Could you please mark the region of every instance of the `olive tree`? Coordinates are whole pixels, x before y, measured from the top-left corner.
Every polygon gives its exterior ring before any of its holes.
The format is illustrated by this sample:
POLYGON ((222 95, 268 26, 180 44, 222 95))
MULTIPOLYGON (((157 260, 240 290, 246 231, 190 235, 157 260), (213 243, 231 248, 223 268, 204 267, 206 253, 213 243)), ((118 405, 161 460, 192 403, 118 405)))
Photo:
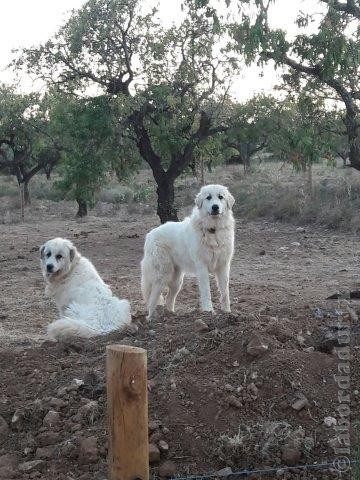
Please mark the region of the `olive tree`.
POLYGON ((174 204, 174 182, 190 165, 199 146, 225 129, 218 111, 227 95, 227 85, 225 81, 229 76, 234 60, 225 57, 219 46, 224 32, 212 10, 206 5, 199 9, 196 1, 185 1, 182 24, 165 29, 160 27, 154 8, 148 13, 140 0, 90 0, 73 13, 69 20, 54 37, 39 47, 24 50, 16 63, 17 68, 24 68, 40 76, 57 89, 88 97, 95 89, 98 94, 114 98, 117 102, 119 128, 127 145, 132 145, 149 165, 157 185, 158 204, 157 211, 161 221, 177 220, 177 214, 174 204))

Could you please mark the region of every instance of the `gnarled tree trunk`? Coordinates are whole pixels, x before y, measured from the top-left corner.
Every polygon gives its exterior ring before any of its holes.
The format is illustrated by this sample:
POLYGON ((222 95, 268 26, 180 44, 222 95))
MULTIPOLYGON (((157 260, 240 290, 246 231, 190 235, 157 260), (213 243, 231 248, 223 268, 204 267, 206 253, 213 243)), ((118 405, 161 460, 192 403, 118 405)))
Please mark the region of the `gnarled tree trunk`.
POLYGON ((82 218, 86 216, 87 216, 87 202, 81 199, 76 199, 76 200, 78 204, 78 211, 76 215, 77 218, 82 218))
POLYGON ((164 177, 157 185, 157 197, 158 195, 157 204, 157 213, 159 217, 162 224, 168 221, 179 221, 177 214, 176 208, 174 206, 175 193, 174 192, 174 180, 164 177))

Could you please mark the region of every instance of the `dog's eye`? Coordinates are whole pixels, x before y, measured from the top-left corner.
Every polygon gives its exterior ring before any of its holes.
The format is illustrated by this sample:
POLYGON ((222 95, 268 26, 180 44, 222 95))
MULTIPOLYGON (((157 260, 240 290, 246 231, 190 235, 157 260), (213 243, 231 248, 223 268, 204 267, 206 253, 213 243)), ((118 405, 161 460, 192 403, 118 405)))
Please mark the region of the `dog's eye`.
POLYGON ((219 195, 218 197, 221 201, 224 197, 222 195, 219 195))
POLYGON ((211 194, 210 196, 209 194, 206 199, 209 200, 213 199, 212 198, 211 194))
POLYGON ((62 259, 62 255, 58 254, 57 256, 56 254, 56 260, 61 260, 62 259))
POLYGON ((46 255, 47 258, 50 258, 51 254, 51 252, 48 252, 46 255))

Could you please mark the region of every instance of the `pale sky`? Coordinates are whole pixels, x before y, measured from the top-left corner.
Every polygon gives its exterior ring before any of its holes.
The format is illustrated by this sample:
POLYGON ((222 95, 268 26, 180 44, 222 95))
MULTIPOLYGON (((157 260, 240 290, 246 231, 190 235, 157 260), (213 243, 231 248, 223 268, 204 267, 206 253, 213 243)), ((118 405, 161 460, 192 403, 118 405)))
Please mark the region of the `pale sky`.
MULTIPOLYGON (((80 7, 86 0, 1 0, 0 50, 0 81, 10 83, 13 78, 12 72, 6 71, 6 66, 13 56, 11 50, 23 47, 29 47, 44 42, 53 35, 69 16, 71 10, 80 7)), ((263 76, 257 67, 251 67, 244 70, 235 81, 231 91, 238 100, 244 100, 261 91, 269 93, 275 84, 279 82, 279 76, 270 65, 264 69, 263 76)), ((321 12, 322 8, 317 0, 277 0, 270 10, 271 25, 284 29, 291 35, 296 32, 294 21, 299 11, 314 12, 321 12)), ((160 16, 164 23, 169 24, 179 18, 181 0, 160 0, 160 16)), ((32 90, 34 86, 32 79, 28 77, 23 77, 18 87, 22 90, 32 90)), ((154 1, 144 0, 144 4, 154 5, 154 1)))

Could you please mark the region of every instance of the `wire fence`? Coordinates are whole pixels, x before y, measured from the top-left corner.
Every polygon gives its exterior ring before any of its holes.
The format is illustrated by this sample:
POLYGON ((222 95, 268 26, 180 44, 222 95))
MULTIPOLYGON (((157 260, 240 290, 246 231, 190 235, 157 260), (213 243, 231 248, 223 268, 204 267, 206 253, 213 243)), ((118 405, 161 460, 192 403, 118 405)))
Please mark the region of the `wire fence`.
MULTIPOLYGON (((173 477, 172 480, 204 480, 224 478, 231 480, 247 477, 254 475, 264 475, 284 473, 291 471, 299 471, 332 469, 340 475, 351 472, 352 467, 360 464, 360 459, 355 459, 351 460, 345 457, 343 458, 334 460, 329 462, 325 462, 310 464, 304 464, 292 466, 278 466, 269 468, 247 469, 232 471, 225 469, 222 471, 212 473, 195 475, 181 476, 173 477)), ((358 477, 350 477, 355 480, 360 479, 360 472, 358 477)))

